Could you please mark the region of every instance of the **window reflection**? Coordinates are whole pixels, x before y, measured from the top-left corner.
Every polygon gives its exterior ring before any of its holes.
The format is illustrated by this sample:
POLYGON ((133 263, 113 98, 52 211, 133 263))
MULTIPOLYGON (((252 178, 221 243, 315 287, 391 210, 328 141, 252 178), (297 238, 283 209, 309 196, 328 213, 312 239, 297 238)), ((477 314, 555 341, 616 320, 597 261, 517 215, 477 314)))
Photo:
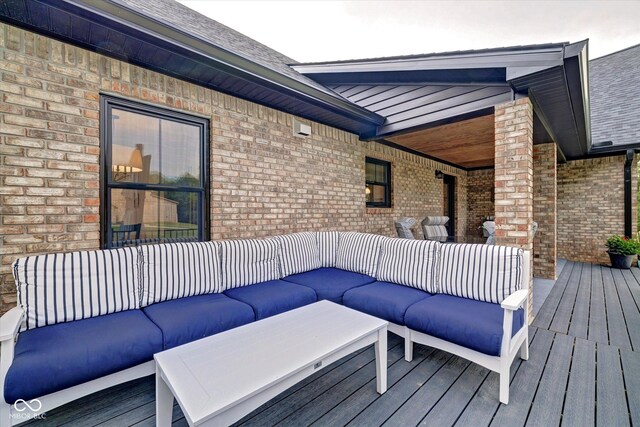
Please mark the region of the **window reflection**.
POLYGON ((192 241, 202 239, 204 233, 204 210, 206 194, 202 168, 202 155, 205 142, 205 121, 201 119, 190 119, 182 115, 174 120, 157 114, 148 107, 140 106, 140 111, 119 108, 114 105, 106 116, 110 124, 109 139, 105 141, 109 174, 107 185, 107 247, 118 247, 146 243, 168 241, 192 241))

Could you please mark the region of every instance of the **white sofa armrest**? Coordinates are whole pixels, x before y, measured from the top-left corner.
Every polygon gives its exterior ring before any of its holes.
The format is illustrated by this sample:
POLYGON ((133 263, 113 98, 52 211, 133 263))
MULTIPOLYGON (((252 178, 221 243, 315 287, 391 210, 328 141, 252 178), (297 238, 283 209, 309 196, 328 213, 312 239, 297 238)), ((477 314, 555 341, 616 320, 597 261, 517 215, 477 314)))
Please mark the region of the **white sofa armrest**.
POLYGON ((0 318, 0 342, 14 339, 19 329, 23 319, 24 314, 24 310, 20 307, 14 307, 6 313, 0 318))
POLYGON ((501 304, 501 307, 506 310, 514 311, 520 308, 524 303, 527 299, 528 293, 528 289, 521 289, 508 296, 501 304))

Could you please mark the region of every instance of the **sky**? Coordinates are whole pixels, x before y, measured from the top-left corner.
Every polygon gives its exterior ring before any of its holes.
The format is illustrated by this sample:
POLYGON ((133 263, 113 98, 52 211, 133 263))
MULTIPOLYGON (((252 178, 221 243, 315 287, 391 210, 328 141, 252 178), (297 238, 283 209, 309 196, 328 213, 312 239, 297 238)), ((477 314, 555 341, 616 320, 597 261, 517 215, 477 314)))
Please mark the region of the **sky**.
POLYGON ((559 42, 589 40, 589 57, 593 59, 640 43, 640 1, 303 1, 179 1, 185 5, 262 43, 300 62, 311 62, 388 56, 559 42))

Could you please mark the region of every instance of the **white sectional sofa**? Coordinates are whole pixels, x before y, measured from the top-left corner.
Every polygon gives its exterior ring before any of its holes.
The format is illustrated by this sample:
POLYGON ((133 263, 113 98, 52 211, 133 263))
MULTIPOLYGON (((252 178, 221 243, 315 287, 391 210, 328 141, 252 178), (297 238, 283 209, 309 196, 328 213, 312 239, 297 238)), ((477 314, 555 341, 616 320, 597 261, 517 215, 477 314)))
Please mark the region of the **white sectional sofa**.
POLYGON ((509 368, 516 355, 528 358, 527 306, 529 278, 529 253, 516 248, 401 239, 351 232, 305 232, 262 239, 160 244, 129 248, 31 256, 17 260, 14 265, 19 305, 3 315, 0 327, 1 357, 0 421, 11 423, 14 401, 38 398, 44 411, 104 388, 154 373, 153 354, 164 350, 324 299, 380 317, 390 322, 389 330, 405 338, 405 359, 411 361, 413 342, 437 347, 482 365, 500 374, 500 402, 509 403, 509 368))

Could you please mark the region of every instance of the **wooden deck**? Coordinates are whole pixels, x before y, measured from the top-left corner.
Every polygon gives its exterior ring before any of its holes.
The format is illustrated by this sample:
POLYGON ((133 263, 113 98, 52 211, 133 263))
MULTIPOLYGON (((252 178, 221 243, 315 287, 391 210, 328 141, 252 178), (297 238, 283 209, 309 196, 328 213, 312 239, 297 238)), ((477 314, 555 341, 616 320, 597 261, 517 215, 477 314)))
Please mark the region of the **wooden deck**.
MULTIPOLYGON (((640 270, 622 271, 594 265, 568 262, 530 329, 530 358, 527 362, 515 361, 512 367, 511 396, 509 406, 498 403, 498 376, 479 366, 438 350, 416 345, 412 363, 404 362, 402 340, 391 335, 389 341, 388 380, 389 390, 381 396, 376 393, 374 351, 371 347, 340 360, 281 394, 239 422, 240 426, 414 426, 556 426, 640 426, 640 270)), ((154 381, 149 377, 111 388, 48 412, 46 419, 26 424, 89 426, 154 426, 154 381)), ((174 425, 187 425, 179 407, 174 406, 174 425)))

